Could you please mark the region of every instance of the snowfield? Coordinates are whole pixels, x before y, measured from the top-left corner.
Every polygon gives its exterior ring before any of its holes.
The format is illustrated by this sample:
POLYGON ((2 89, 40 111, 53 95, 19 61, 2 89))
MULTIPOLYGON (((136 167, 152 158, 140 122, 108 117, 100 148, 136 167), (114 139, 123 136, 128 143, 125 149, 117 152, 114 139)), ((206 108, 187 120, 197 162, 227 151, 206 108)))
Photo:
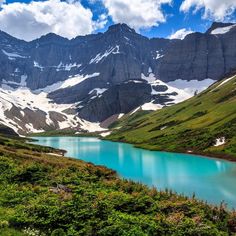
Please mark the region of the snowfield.
POLYGON ((100 73, 92 73, 94 74, 86 75, 79 75, 72 77, 68 78, 67 80, 58 82, 41 89, 36 90, 33 92, 38 93, 43 92, 48 93, 61 89, 67 88, 68 87, 72 87, 80 83, 89 78, 91 78, 96 77, 100 75, 100 73))
MULTIPOLYGON (((160 95, 172 93, 177 93, 177 95, 171 95, 170 98, 174 100, 173 103, 178 103, 184 101, 194 95, 192 94, 191 94, 182 89, 178 89, 177 87, 172 86, 169 84, 165 83, 162 81, 157 79, 153 73, 151 71, 149 67, 149 74, 150 75, 146 76, 143 74, 141 74, 141 78, 144 80, 145 80, 153 87, 157 85, 160 85, 165 86, 168 88, 167 91, 163 92, 159 92, 152 89, 152 94, 155 95, 160 95)), ((156 109, 160 109, 159 107, 156 109)))
POLYGON ((236 26, 236 24, 230 26, 217 28, 212 31, 211 30, 211 34, 223 34, 227 33, 233 28, 236 26))
MULTIPOLYGON (((47 125, 53 127, 58 126, 59 129, 72 128, 76 128, 78 127, 83 130, 89 132, 102 131, 107 130, 100 127, 99 123, 92 123, 88 121, 81 119, 76 115, 67 114, 66 110, 70 109, 74 109, 75 104, 58 104, 54 102, 47 98, 48 93, 47 92, 57 88, 64 88, 76 84, 89 77, 96 76, 96 74, 79 78, 76 83, 71 79, 65 81, 58 86, 58 84, 46 89, 43 91, 32 91, 26 87, 22 86, 16 89, 11 88, 10 86, 6 87, 4 84, 0 91, 0 122, 5 125, 13 129, 19 133, 25 132, 29 133, 36 132, 42 132, 46 130, 43 127, 39 129, 34 127, 37 126, 31 123, 23 124, 22 120, 26 118, 26 113, 33 112, 37 115, 38 114, 44 114, 44 121, 39 121, 45 123, 45 128, 47 125), (19 116, 12 116, 9 113, 13 108, 18 110, 19 116), (57 121, 51 117, 50 113, 54 112, 61 118, 57 121)), ((25 85, 25 76, 21 82, 22 83, 14 83, 14 85, 25 85)))
MULTIPOLYGON (((75 86, 90 78, 97 77, 101 74, 96 72, 92 74, 71 76, 67 79, 33 91, 27 88, 27 76, 22 74, 20 82, 9 81, 3 80, 0 90, 0 123, 10 127, 20 134, 38 132, 42 132, 46 130, 61 129, 72 128, 78 132, 102 132, 102 136, 108 135, 108 130, 100 127, 100 123, 93 123, 79 118, 79 114, 77 114, 76 109, 79 108, 81 101, 79 101, 75 104, 58 104, 54 102, 47 97, 49 93, 57 90, 75 86)), ((131 80, 136 83, 143 83, 143 79, 151 86, 152 90, 151 94, 153 95, 168 96, 172 101, 164 103, 167 106, 181 102, 193 96, 197 91, 200 92, 216 81, 209 79, 201 81, 190 81, 178 80, 167 83, 165 83, 156 78, 150 67, 148 70, 148 75, 141 74, 141 80, 131 80), (164 90, 156 91, 159 86, 165 89, 164 90)), ((154 110, 161 109, 164 105, 157 104, 153 100, 138 107, 129 113, 130 115, 139 110, 154 110)), ((94 59, 93 63, 97 63, 105 57, 112 53, 113 54, 120 53, 118 45, 101 55, 97 55, 94 59)), ((92 96, 90 100, 102 95, 108 88, 94 88, 87 94, 92 96)), ((61 64, 58 65, 58 69, 70 69, 75 66, 80 66, 75 64, 65 65, 61 64)), ((44 69, 39 63, 35 61, 33 65, 41 70, 44 69)), ((121 114, 117 117, 119 119, 125 114, 121 114)))
MULTIPOLYGON (((195 80, 189 81, 180 79, 166 83, 156 78, 151 68, 149 68, 147 77, 143 74, 141 74, 141 78, 149 83, 152 87, 152 93, 154 95, 162 95, 175 93, 175 95, 169 95, 169 98, 174 100, 169 104, 168 102, 166 105, 170 105, 179 103, 190 98, 196 94, 197 93, 201 92, 207 88, 211 85, 216 81, 209 78, 201 81, 195 80), (154 87, 158 85, 161 86, 166 86, 167 90, 163 92, 157 91, 153 88, 154 87)), ((155 104, 154 101, 149 101, 151 102, 146 103, 141 106, 140 106, 133 110, 130 114, 131 115, 140 110, 152 110, 154 111, 162 108, 163 106, 159 104, 155 104)))
POLYGON ((186 81, 188 80, 183 80, 179 79, 174 81, 168 82, 168 85, 179 89, 184 88, 183 90, 187 93, 191 95, 192 97, 195 93, 199 93, 206 89, 216 81, 209 78, 205 78, 207 79, 200 81, 196 80, 186 81))

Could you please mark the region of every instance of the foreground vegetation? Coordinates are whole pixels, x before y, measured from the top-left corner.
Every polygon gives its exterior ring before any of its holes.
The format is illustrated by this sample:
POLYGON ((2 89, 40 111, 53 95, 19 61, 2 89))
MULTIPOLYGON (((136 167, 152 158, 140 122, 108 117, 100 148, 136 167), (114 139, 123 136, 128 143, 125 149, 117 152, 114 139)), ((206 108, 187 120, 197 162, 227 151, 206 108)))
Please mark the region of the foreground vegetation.
POLYGON ((0 235, 6 236, 41 235, 89 235, 93 236, 98 235, 208 235, 233 235, 236 230, 236 213, 227 211, 223 206, 219 207, 210 206, 193 198, 191 199, 167 191, 159 192, 155 189, 150 189, 143 185, 129 181, 119 179, 114 171, 77 160, 46 154, 57 151, 51 148, 26 144, 20 139, 12 139, 1 137, 0 142, 0 235))
POLYGON ((137 112, 130 116, 126 114, 120 121, 113 124, 111 128, 113 128, 113 133, 107 138, 116 141, 123 141, 135 144, 136 146, 153 150, 161 150, 179 152, 190 152, 221 157, 232 160, 236 160, 236 75, 229 80, 226 80, 216 83, 207 90, 192 98, 179 104, 156 111, 149 114, 142 114, 142 112, 137 112), (224 145, 215 146, 216 140, 221 138, 226 140, 224 145))

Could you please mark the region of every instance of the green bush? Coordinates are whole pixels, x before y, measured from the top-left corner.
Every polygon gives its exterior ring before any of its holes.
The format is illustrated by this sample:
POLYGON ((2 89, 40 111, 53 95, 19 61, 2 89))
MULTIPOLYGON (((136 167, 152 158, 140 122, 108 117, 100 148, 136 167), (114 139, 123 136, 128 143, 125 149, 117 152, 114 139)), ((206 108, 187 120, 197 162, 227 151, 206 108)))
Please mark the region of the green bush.
POLYGON ((66 235, 63 229, 55 229, 51 234, 51 236, 66 236, 66 235))

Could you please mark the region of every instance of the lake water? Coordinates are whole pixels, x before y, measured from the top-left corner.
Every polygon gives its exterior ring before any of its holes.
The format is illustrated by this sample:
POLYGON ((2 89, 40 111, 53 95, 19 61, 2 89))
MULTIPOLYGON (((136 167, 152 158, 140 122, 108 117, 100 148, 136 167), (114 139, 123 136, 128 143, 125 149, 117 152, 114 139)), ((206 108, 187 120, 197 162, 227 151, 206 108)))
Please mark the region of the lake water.
POLYGON ((36 144, 67 150, 66 156, 72 157, 96 164, 103 165, 116 171, 121 177, 144 183, 150 186, 154 186, 158 189, 170 189, 178 193, 182 193, 188 196, 192 196, 194 192, 196 197, 200 199, 205 200, 210 203, 219 204, 224 200, 227 204, 229 208, 236 208, 236 163, 193 155, 163 152, 151 151, 135 148, 129 144, 106 141, 100 140, 96 138, 78 137, 35 137, 39 140, 36 144))

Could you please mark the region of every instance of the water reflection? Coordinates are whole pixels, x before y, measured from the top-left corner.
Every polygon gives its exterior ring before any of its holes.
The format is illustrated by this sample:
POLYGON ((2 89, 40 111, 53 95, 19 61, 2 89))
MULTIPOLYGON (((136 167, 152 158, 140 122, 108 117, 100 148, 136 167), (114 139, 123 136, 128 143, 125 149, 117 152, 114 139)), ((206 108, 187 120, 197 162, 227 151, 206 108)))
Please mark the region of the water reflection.
POLYGON ((155 186, 159 189, 163 189, 168 188, 180 193, 190 196, 195 193, 197 197, 212 203, 218 204, 223 200, 228 203, 229 207, 236 207, 236 187, 235 183, 236 175, 236 164, 216 159, 210 159, 197 156, 183 154, 160 152, 154 152, 135 148, 131 145, 122 143, 118 143, 106 141, 102 141, 96 138, 62 137, 37 137, 39 144, 67 150, 67 156, 78 158, 99 165, 104 165, 117 171, 120 176, 144 183, 150 186, 155 186))

